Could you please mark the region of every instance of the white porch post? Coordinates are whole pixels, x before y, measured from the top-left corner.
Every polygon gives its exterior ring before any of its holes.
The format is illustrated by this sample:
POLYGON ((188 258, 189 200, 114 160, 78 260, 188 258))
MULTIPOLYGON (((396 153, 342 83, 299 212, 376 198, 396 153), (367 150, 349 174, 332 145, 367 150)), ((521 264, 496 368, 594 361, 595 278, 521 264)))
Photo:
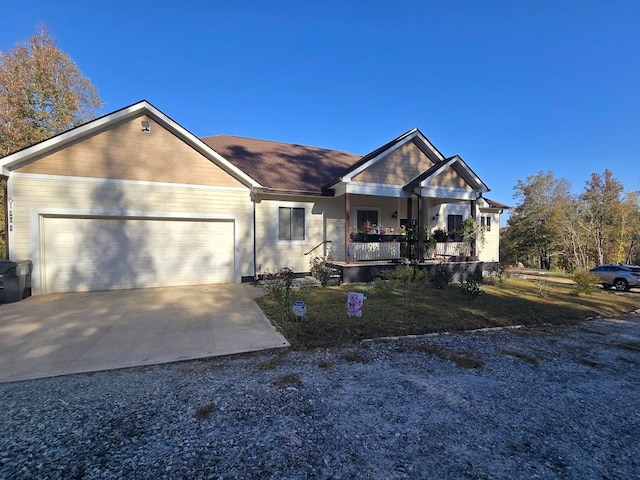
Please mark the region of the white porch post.
POLYGON ((350 212, 351 208, 350 203, 350 194, 345 192, 345 216, 344 214, 345 222, 345 233, 344 254, 344 258, 346 263, 350 263, 349 251, 350 233, 350 212))
MULTIPOLYGON (((474 221, 478 221, 476 220, 477 210, 477 202, 474 200, 470 201, 471 217, 474 221)), ((471 255, 476 257, 477 253, 477 238, 474 238, 471 242, 471 255)))

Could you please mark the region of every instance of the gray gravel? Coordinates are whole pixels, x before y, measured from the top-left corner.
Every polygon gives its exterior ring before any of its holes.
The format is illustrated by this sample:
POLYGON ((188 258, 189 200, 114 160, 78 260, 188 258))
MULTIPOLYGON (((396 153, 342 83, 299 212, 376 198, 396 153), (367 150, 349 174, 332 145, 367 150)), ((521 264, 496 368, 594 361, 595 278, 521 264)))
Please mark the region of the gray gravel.
POLYGON ((385 479, 426 478, 640 478, 640 317, 621 320, 594 320, 577 326, 483 332, 370 342, 355 348, 301 352, 272 352, 90 374, 75 375, 0 385, 0 478, 84 479, 111 478, 170 479, 263 478, 286 479, 327 478, 385 479))

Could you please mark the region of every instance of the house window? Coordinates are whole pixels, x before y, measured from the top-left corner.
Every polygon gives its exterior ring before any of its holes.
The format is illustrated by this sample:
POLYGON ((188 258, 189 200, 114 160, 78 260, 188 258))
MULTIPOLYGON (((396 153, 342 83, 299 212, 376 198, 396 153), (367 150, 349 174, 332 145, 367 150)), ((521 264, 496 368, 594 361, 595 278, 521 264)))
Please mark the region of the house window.
POLYGON ((492 217, 488 216, 486 218, 486 231, 491 231, 491 218, 492 217))
POLYGON ((294 241, 305 240, 305 208, 287 207, 279 207, 278 227, 278 239, 281 241, 294 241))
POLYGON ((483 228, 485 227, 485 217, 483 216, 481 216, 480 221, 481 221, 480 223, 480 227, 483 228))
POLYGON ((463 226, 462 215, 448 215, 447 229, 449 233, 461 233, 463 230, 463 226))
POLYGON ((378 210, 357 210, 357 228, 360 230, 366 230, 367 226, 371 229, 374 225, 378 225, 378 210))

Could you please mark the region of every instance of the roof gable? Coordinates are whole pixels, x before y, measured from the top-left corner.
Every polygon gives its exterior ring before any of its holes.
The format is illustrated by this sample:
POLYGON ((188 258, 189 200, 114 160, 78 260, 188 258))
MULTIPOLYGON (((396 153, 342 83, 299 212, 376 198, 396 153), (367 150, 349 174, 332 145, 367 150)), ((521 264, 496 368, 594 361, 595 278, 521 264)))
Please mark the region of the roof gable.
POLYGON ((54 149, 13 170, 19 173, 96 178, 228 187, 246 187, 242 182, 193 148, 149 115, 143 114, 110 124, 108 128, 79 137, 54 149))
POLYGON ((347 170, 343 172, 341 176, 337 176, 323 188, 330 188, 337 183, 342 182, 350 182, 366 170, 374 167, 377 163, 382 161, 398 149, 402 149, 405 145, 411 142, 423 153, 423 155, 433 163, 441 161, 445 158, 439 151, 427 138, 419 129, 415 128, 408 131, 368 154, 364 156, 347 170))
POLYGON ((436 188, 440 187, 444 188, 473 190, 479 193, 490 191, 488 187, 463 160, 460 156, 456 155, 436 164, 431 167, 417 176, 404 186, 404 190, 410 190, 418 187, 427 188, 432 187, 436 188))
POLYGON ((31 146, 0 159, 0 172, 7 174, 11 171, 25 167, 48 154, 59 151, 69 146, 142 116, 147 116, 190 147, 247 186, 259 186, 259 183, 229 162, 192 134, 148 102, 144 100, 111 113, 31 146))
POLYGON ((434 160, 427 155, 413 140, 404 142, 392 150, 381 155, 377 161, 372 163, 366 168, 352 177, 352 181, 403 186, 409 181, 435 164, 434 160))

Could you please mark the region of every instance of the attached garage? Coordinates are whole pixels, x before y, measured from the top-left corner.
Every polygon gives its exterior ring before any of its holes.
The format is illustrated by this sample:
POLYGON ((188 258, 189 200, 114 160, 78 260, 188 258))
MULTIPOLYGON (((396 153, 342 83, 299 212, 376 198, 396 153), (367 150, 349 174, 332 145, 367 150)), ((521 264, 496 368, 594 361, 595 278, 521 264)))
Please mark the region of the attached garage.
POLYGON ((253 207, 252 190, 261 186, 204 143, 147 102, 142 101, 8 156, 0 159, 0 174, 7 177, 8 248, 10 259, 32 260, 32 294, 239 282, 255 275, 253 207))
POLYGON ((43 293, 116 289, 214 283, 231 283, 235 281, 234 243, 234 222, 202 219, 106 218, 62 217, 43 217, 41 225, 43 293))

